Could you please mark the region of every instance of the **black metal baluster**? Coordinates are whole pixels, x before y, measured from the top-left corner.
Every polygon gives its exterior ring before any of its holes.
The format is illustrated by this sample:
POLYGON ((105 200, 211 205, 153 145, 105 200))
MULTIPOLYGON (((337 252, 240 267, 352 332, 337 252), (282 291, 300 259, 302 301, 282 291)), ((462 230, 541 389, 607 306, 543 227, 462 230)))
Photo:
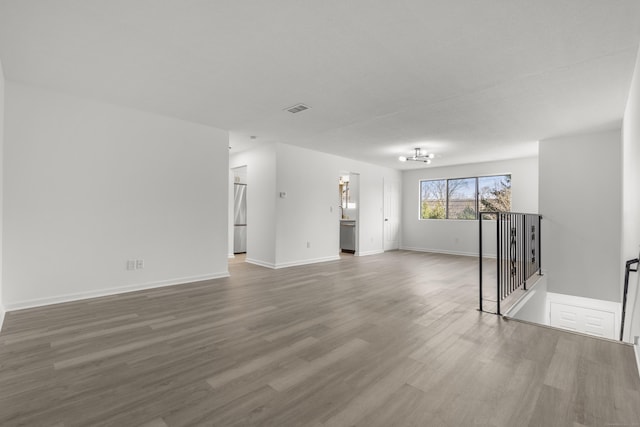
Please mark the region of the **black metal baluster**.
POLYGON ((536 267, 537 265, 537 270, 539 270, 540 274, 542 274, 541 253, 541 222, 542 216, 538 215, 537 239, 537 244, 538 248, 536 255, 537 262, 536 267))
POLYGON ((499 260, 502 264, 502 283, 500 295, 500 299, 504 299, 506 292, 506 283, 509 279, 509 275, 507 273, 507 267, 506 256, 507 248, 504 243, 506 236, 505 230, 507 221, 507 215, 501 215, 502 221, 500 224, 500 232, 502 239, 500 243, 502 246, 503 258, 499 260))
POLYGON ((507 251, 508 234, 507 230, 508 226, 508 215, 504 213, 502 220, 502 229, 501 231, 503 239, 502 245, 502 249, 501 253, 504 258, 503 261, 503 280, 502 286, 503 290, 502 295, 502 299, 506 298, 508 287, 508 259, 506 251, 507 251))
POLYGON ((510 281, 509 243, 510 237, 510 215, 505 213, 504 232, 504 245, 505 267, 505 279, 506 277, 505 286, 505 290, 504 294, 503 299, 509 295, 510 281))
POLYGON ((622 312, 620 332, 620 341, 623 341, 624 325, 625 321, 626 309, 627 296, 629 281, 629 272, 637 272, 639 268, 632 269, 631 266, 635 264, 640 264, 640 259, 636 258, 631 260, 626 261, 625 268, 624 288, 623 293, 622 312))
POLYGON ((529 277, 528 273, 529 273, 527 253, 529 239, 527 237, 527 225, 529 221, 529 215, 523 215, 522 234, 522 250, 523 248, 522 256, 523 276, 522 274, 523 285, 523 289, 526 290, 527 283, 526 283, 529 277))
POLYGON ((483 311, 483 254, 482 241, 483 243, 482 236, 482 217, 484 216, 480 212, 478 216, 479 222, 479 311, 483 311))
MULTIPOLYGON (((496 312, 501 315, 502 301, 522 286, 523 291, 528 291, 527 282, 536 273, 542 274, 540 258, 541 244, 540 233, 541 215, 537 214, 514 213, 508 212, 497 212, 493 213, 483 213, 495 219, 496 223, 496 312)), ((483 252, 482 241, 483 233, 482 214, 479 214, 479 305, 481 312, 483 308, 483 252)))
POLYGON ((496 258, 497 262, 496 269, 496 314, 500 315, 500 301, 502 298, 502 292, 500 288, 500 275, 502 268, 502 264, 501 260, 502 256, 501 238, 500 234, 501 220, 499 212, 496 216, 496 258))

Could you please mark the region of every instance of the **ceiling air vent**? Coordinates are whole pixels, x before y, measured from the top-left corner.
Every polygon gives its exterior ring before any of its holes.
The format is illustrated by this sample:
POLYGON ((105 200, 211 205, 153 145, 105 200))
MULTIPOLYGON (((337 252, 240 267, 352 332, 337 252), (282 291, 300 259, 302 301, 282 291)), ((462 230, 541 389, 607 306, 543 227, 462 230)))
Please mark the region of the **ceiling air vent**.
POLYGON ((297 104, 295 105, 287 108, 284 110, 294 114, 303 111, 310 109, 310 107, 303 104, 297 104))

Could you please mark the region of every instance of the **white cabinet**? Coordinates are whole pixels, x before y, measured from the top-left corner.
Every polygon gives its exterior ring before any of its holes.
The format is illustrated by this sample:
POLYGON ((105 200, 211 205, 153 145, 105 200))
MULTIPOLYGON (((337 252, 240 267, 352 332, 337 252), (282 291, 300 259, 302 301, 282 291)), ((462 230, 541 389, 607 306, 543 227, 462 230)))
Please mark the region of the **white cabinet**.
POLYGON ((615 339, 615 313, 610 311, 596 309, 555 302, 550 302, 550 325, 557 327, 587 334, 606 338, 615 339))

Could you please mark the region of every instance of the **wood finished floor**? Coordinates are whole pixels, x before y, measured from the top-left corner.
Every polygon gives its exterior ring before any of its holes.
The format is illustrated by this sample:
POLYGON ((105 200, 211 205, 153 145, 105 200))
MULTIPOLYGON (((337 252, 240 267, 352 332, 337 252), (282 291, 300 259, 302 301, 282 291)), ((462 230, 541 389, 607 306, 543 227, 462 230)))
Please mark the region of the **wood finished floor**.
POLYGON ((346 257, 339 261, 272 271, 245 263, 230 263, 231 278, 164 288, 8 313, 0 338, 0 425, 55 426, 302 426, 640 426, 640 384, 632 347, 512 321, 477 311, 477 261, 473 258, 400 251, 365 257, 346 257))

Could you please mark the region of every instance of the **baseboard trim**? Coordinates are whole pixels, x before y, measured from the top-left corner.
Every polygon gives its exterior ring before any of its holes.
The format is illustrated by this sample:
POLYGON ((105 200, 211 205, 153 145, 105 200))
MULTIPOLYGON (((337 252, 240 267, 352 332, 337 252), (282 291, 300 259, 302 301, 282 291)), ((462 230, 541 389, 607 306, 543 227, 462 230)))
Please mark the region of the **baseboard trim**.
MULTIPOLYGON (((474 257, 478 257, 478 252, 465 252, 445 250, 441 249, 425 248, 411 247, 405 246, 401 246, 400 249, 403 250, 413 251, 420 252, 434 253, 452 255, 467 256, 474 257)), ((483 258, 496 258, 496 254, 483 254, 483 258)))
POLYGON ((358 256, 366 256, 380 254, 384 253, 384 250, 380 250, 376 249, 376 250, 365 251, 361 252, 357 252, 353 255, 358 256))
POLYGON ((235 258, 235 257, 234 253, 229 253, 228 256, 229 259, 234 258, 235 258))
POLYGON ((274 269, 288 268, 291 267, 305 265, 338 260, 340 259, 339 254, 334 256, 326 257, 288 262, 280 263, 276 264, 254 259, 247 258, 245 262, 267 268, 274 269))
POLYGON ((250 258, 246 258, 244 262, 264 267, 274 269, 276 268, 275 264, 263 261, 250 258))
POLYGON ((637 366, 639 377, 640 375, 640 345, 633 345, 635 353, 637 366))
POLYGON ((288 262, 276 264, 275 269, 285 268, 297 266, 304 265, 319 263, 324 262, 335 261, 340 259, 340 255, 335 255, 333 256, 311 259, 302 260, 298 261, 288 262))
POLYGON ((68 294, 52 297, 21 301, 5 305, 6 312, 50 305, 100 297, 109 296, 143 290, 183 284, 229 277, 229 271, 224 272, 216 273, 206 275, 192 276, 159 281, 136 284, 113 288, 97 290, 88 292, 83 292, 68 294))
POLYGON ((5 316, 5 310, 2 304, 0 304, 0 334, 2 331, 2 329, 5 316))

